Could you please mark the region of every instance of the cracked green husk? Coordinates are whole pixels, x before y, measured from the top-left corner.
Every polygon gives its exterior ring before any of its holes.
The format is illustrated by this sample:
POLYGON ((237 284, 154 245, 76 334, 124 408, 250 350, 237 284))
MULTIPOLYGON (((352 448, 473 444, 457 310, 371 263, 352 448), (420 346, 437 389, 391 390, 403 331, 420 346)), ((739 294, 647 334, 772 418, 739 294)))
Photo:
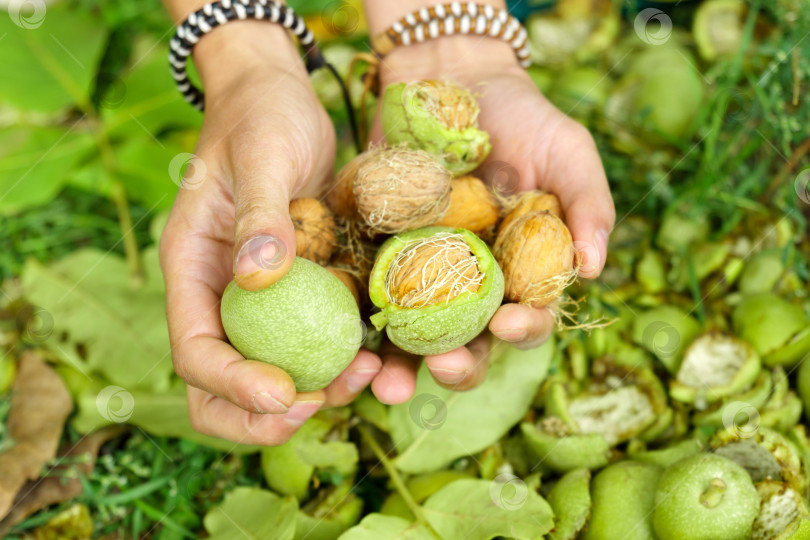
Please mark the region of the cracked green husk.
POLYGON ((412 148, 423 150, 438 157, 444 167, 458 177, 475 169, 487 156, 491 150, 488 133, 477 127, 478 106, 469 91, 453 84, 429 81, 409 84, 401 83, 388 86, 383 96, 381 118, 388 145, 405 143, 412 148), (464 93, 462 103, 471 109, 463 115, 470 121, 458 126, 445 125, 432 110, 436 106, 434 102, 441 94, 453 92, 464 93))
POLYGON ((370 318, 377 330, 385 329, 390 340, 399 347, 414 354, 424 355, 441 354, 465 345, 484 330, 503 299, 504 281, 502 273, 485 243, 469 230, 444 227, 425 227, 390 237, 380 248, 370 278, 369 295, 373 304, 381 310, 370 318), (476 292, 467 291, 446 302, 412 308, 402 307, 389 302, 385 290, 388 269, 396 254, 412 243, 431 237, 438 233, 460 234, 478 261, 479 268, 484 276, 480 287, 476 292))

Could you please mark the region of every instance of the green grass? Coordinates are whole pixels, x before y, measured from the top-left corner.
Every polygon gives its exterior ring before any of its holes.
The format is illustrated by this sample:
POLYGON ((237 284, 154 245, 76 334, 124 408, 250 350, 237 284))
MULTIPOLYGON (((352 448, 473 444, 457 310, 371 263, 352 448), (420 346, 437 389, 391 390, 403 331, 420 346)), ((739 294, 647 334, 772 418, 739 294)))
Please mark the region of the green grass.
MULTIPOLYGON (((226 454, 185 440, 148 436, 134 427, 133 430, 105 444, 92 473, 82 480, 84 488, 82 495, 74 501, 37 513, 15 527, 8 538, 22 538, 25 531, 41 526, 73 502, 81 502, 89 508, 94 524, 94 537, 117 538, 140 538, 145 537, 167 540, 197 537, 197 533, 202 527, 202 517, 208 509, 219 502, 226 491, 241 485, 259 485, 263 483, 258 456, 239 456, 226 454)), ((65 435, 66 443, 75 442, 80 436, 69 426, 65 435)))
MULTIPOLYGON (((798 21, 784 24, 784 2, 753 2, 782 30, 731 61, 704 68, 711 92, 699 116, 695 137, 676 146, 630 156, 610 149, 609 134, 595 133, 611 183, 619 218, 630 212, 655 218, 672 208, 710 215, 713 233, 719 236, 744 224, 756 233, 756 225, 786 214, 798 229, 807 228, 792 186, 796 174, 810 165, 808 156, 793 156, 810 135, 810 108, 806 103, 810 79, 810 12, 802 10, 798 21), (795 83, 799 81, 799 105, 793 102, 795 83)), ((84 491, 77 500, 87 505, 93 517, 96 537, 181 539, 195 537, 202 527, 201 518, 234 485, 264 485, 257 456, 233 456, 183 440, 147 436, 135 428, 105 445, 93 473, 83 479, 84 491)), ((46 263, 86 246, 123 253, 120 227, 114 203, 101 196, 69 187, 51 202, 4 218, 0 233, 0 279, 17 276, 28 256, 46 263)), ((127 39, 135 32, 165 33, 168 20, 156 0, 127 2, 72 0, 76 8, 98 11, 113 32, 111 40, 122 45, 108 48, 121 54, 110 54, 103 60, 113 73, 125 63, 127 39)), ((148 228, 152 216, 138 204, 129 205, 139 248, 150 244, 148 228)), ((379 506, 384 478, 368 477, 355 489, 367 502, 367 510, 379 506)), ((43 524, 71 503, 37 513, 16 527, 8 538, 20 539, 25 532, 43 524)), ((797 270, 804 279, 808 275, 806 259, 797 257, 797 270)), ((71 443, 80 436, 68 426, 62 442, 71 443)), ((0 400, 0 449, 3 442, 4 401, 0 400)), ((690 280, 690 291, 697 301, 702 297, 694 279, 690 280)), ((748 40, 755 32, 749 19, 748 40)), ((696 316, 703 317, 702 304, 696 316)))
MULTIPOLYGON (((28 209, 15 215, 5 217, 0 232, 0 280, 19 275, 26 259, 32 257, 43 263, 57 259, 83 247, 92 247, 124 254, 121 229, 114 204, 108 198, 74 188, 67 188, 55 199, 44 205, 28 209)), ((136 204, 130 204, 134 227, 133 232, 141 248, 150 242, 148 227, 152 216, 148 215, 146 209, 136 204)))

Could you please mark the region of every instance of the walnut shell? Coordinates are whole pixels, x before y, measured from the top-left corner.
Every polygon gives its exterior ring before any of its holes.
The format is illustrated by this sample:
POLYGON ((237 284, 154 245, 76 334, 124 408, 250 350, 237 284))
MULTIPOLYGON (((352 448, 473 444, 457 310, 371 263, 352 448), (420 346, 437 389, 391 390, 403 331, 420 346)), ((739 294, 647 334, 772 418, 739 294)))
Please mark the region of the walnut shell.
POLYGON ((442 218, 434 224, 458 228, 463 228, 476 233, 482 232, 495 225, 499 217, 499 207, 494 197, 482 181, 472 176, 464 176, 452 180, 449 207, 442 218))
POLYGON ((543 307, 559 297, 576 274, 575 267, 575 250, 570 232, 561 219, 547 211, 533 211, 524 214, 510 222, 506 228, 502 228, 498 235, 493 249, 493 253, 503 272, 505 280, 505 298, 510 301, 529 305, 533 307, 543 307))
POLYGON ((336 231, 336 225, 333 214, 326 206, 316 199, 310 198, 300 198, 291 201, 289 209, 291 219, 295 228, 296 248, 297 255, 323 265, 330 259, 338 243, 336 231))
POLYGON ((330 266, 325 268, 338 278, 350 291, 354 297, 359 307, 360 305, 360 298, 357 286, 355 282, 356 278, 340 268, 330 266))
POLYGON ((340 169, 336 175, 333 183, 326 195, 326 200, 327 204, 337 215, 347 219, 356 220, 359 218, 353 188, 358 169, 370 156, 372 152, 363 152, 355 157, 340 169))
POLYGON ((370 228, 379 232, 394 233, 417 228, 433 223, 443 215, 449 204, 452 175, 435 158, 426 152, 407 149, 403 147, 373 150, 370 157, 359 166, 354 183, 354 195, 359 213, 370 228))
POLYGON ((503 230, 510 222, 524 214, 531 211, 547 211, 564 221, 563 211, 560 201, 554 194, 538 190, 533 190, 522 193, 515 204, 500 224, 499 230, 503 230))
POLYGON ((467 291, 475 292, 479 289, 483 278, 477 259, 461 236, 457 234, 440 233, 401 251, 390 264, 386 277, 386 289, 390 301, 397 305, 410 308, 444 303, 467 291))

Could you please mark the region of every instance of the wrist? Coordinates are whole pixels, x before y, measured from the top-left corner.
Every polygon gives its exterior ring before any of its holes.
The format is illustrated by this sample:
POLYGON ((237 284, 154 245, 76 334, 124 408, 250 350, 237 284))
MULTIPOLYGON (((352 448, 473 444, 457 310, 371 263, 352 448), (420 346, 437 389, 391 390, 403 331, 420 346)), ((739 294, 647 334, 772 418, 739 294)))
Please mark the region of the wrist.
POLYGON ((380 66, 380 77, 384 85, 399 82, 408 82, 419 79, 443 79, 454 80, 469 85, 485 82, 491 77, 514 71, 523 72, 510 45, 504 41, 488 36, 466 35, 453 35, 404 46, 397 47, 385 56, 380 66))
POLYGON ((193 59, 203 85, 203 89, 209 98, 231 91, 247 77, 258 72, 270 76, 274 73, 296 76, 307 80, 308 75, 302 58, 293 37, 280 25, 265 21, 247 20, 239 20, 222 25, 200 39, 193 49, 193 59))

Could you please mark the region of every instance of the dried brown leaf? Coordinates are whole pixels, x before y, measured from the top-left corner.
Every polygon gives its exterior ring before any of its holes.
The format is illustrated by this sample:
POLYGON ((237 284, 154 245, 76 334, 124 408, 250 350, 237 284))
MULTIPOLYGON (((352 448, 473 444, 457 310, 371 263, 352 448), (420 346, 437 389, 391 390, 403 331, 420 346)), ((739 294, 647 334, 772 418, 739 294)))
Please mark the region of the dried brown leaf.
POLYGON ((0 454, 0 516, 5 516, 19 490, 27 481, 38 478, 43 467, 56 453, 65 422, 72 409, 72 401, 62 380, 36 353, 27 350, 19 359, 18 372, 12 388, 11 405, 7 421, 8 433, 15 442, 14 446, 0 454))
POLYGON ((51 476, 34 481, 29 481, 24 488, 20 491, 12 509, 0 523, 0 536, 4 536, 8 531, 12 527, 34 513, 50 505, 74 498, 82 493, 82 484, 78 477, 65 478, 65 472, 71 465, 77 469, 80 475, 85 475, 90 473, 94 467, 95 459, 102 444, 126 431, 126 427, 119 425, 111 425, 85 436, 76 444, 60 453, 62 464, 55 466, 51 476), (83 459, 79 459, 81 455, 85 455, 83 459))

